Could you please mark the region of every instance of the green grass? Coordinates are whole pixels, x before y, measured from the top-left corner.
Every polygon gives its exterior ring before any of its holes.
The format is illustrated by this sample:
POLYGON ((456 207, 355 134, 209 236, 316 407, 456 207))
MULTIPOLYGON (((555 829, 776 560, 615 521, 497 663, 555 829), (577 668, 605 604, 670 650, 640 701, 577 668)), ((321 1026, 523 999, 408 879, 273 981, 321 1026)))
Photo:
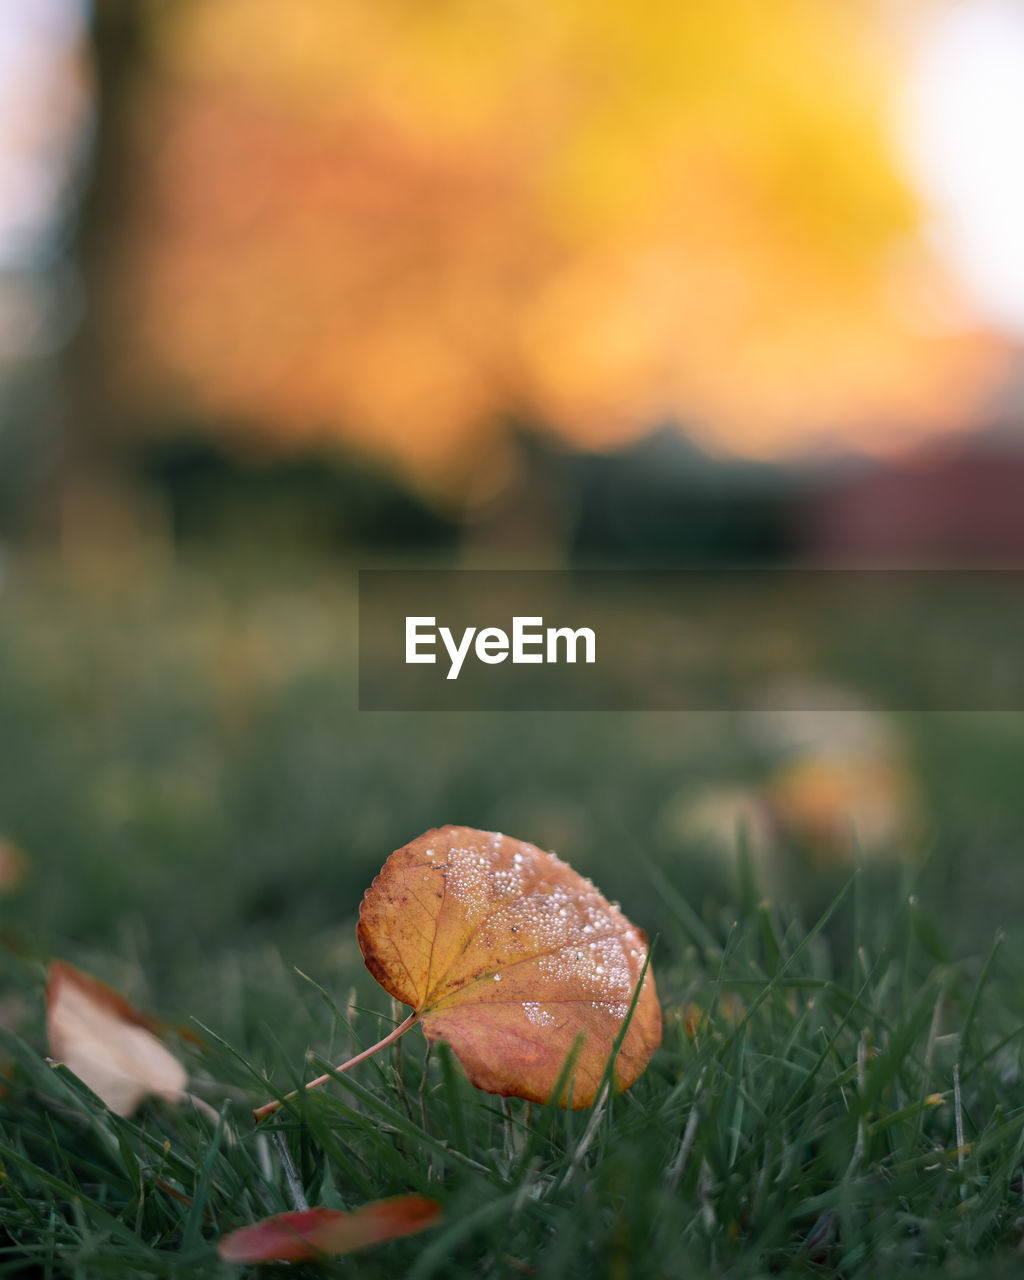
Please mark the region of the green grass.
POLYGON ((0 601, 0 833, 25 851, 31 875, 1 903, 5 946, 0 955, 0 1274, 67 1276, 240 1275, 214 1252, 220 1233, 293 1206, 285 1164, 293 1165, 309 1203, 348 1208, 398 1192, 424 1192, 445 1205, 441 1227, 306 1272, 368 1276, 668 1276, 1017 1274, 1024 1224, 1020 1030, 1024 1021, 1024 814, 1019 800, 1022 716, 934 716, 900 721, 926 819, 916 848, 897 848, 856 875, 840 864, 812 876, 796 847, 773 881, 691 844, 670 819, 680 800, 720 781, 755 782, 765 765, 741 721, 727 716, 361 715, 355 710, 351 575, 335 565, 219 563, 73 578, 49 565, 15 561, 0 601), (445 1053, 428 1053, 419 1031, 255 1129, 250 1109, 380 1038, 402 1014, 364 972, 353 931, 360 896, 391 850, 444 821, 502 830, 557 850, 657 939, 653 966, 666 1018, 664 1044, 637 1085, 597 1114, 552 1111, 477 1093, 445 1053), (194 1037, 179 1040, 195 1092, 223 1116, 219 1127, 193 1108, 147 1103, 131 1121, 115 1118, 66 1071, 45 1061, 44 966, 52 954, 82 965, 194 1037), (957 1113, 968 1145, 958 1156, 957 1113))
MULTIPOLYGON (((360 1276, 593 1275, 651 1276, 807 1274, 969 1274, 980 1265, 1009 1274, 1022 1233, 1021 989, 1018 972, 1000 955, 993 964, 935 965, 912 905, 894 911, 884 936, 861 938, 848 965, 838 965, 818 927, 807 932, 766 905, 722 929, 713 950, 698 945, 678 964, 655 966, 666 1015, 665 1040, 644 1078, 605 1108, 571 1114, 474 1091, 445 1053, 428 1053, 418 1031, 318 1092, 300 1095, 271 1122, 255 1128, 250 1108, 380 1037, 394 1015, 338 1008, 311 984, 283 967, 235 988, 242 1043, 222 1042, 218 1027, 200 1030, 202 1044, 182 1044, 197 1093, 221 1112, 219 1125, 191 1107, 148 1103, 131 1122, 114 1116, 74 1078, 13 1034, 4 1035, 8 1083, 0 1108, 4 1211, 0 1274, 19 1274, 32 1262, 40 1275, 238 1275, 215 1255, 217 1236, 267 1214, 294 1208, 285 1163, 292 1164, 309 1203, 348 1209, 382 1196, 415 1191, 440 1200, 445 1221, 427 1235, 395 1242, 325 1269, 360 1276), (958 1154, 954 1069, 958 1070, 965 1148, 958 1154)), ((38 975, 10 960, 27 999, 40 999, 38 975)), ((359 983, 366 1005, 389 1008, 384 994, 359 983)), ((835 911, 853 910, 848 893, 835 911)))

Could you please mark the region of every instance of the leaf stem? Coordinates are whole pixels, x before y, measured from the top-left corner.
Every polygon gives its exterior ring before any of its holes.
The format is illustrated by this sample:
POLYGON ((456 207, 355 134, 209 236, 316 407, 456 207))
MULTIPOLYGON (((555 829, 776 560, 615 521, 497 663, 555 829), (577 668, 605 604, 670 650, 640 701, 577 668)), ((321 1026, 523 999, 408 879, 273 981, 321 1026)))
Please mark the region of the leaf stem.
MULTIPOLYGON (((414 1010, 406 1019, 395 1027, 382 1039, 338 1066, 332 1072, 326 1073, 309 1082, 303 1087, 307 1090, 322 1086, 335 1075, 349 1070, 394 1042, 408 1030, 418 1019, 419 1015, 414 1010)), ((257 1123, 278 1111, 284 1103, 297 1096, 300 1091, 296 1090, 281 1099, 276 1099, 254 1110, 253 1115, 257 1123)))

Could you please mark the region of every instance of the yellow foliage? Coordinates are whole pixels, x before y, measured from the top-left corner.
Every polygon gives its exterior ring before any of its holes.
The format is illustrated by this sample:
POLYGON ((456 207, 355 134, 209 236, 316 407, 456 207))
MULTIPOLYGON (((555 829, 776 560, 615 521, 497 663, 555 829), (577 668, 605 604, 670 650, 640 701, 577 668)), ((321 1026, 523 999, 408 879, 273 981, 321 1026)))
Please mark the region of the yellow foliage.
POLYGON ((989 341, 924 337, 939 273, 913 239, 919 212, 891 157, 890 106, 897 75, 879 4, 824 0, 718 3, 713 0, 557 0, 529 7, 513 0, 376 0, 224 0, 154 10, 156 76, 145 96, 139 211, 110 304, 125 342, 123 396, 153 396, 263 430, 268 438, 327 431, 373 445, 440 490, 464 488, 508 412, 534 417, 589 445, 623 438, 675 417, 712 443, 756 453, 777 452, 835 427, 860 431, 858 444, 885 445, 894 420, 906 431, 954 418, 994 373, 1001 357, 989 341))

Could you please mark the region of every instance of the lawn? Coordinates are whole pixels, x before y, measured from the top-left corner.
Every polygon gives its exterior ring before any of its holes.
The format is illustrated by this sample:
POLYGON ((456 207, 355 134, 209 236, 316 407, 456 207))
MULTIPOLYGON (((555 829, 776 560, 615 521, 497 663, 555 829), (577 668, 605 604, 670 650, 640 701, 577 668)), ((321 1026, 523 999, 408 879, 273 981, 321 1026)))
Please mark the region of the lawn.
POLYGON ((1024 1228, 1020 1035, 1024 1005, 1024 813, 1020 798, 1024 715, 926 714, 892 721, 913 788, 915 817, 868 854, 836 836, 812 844, 791 828, 764 850, 741 824, 727 841, 709 841, 687 817, 702 794, 765 788, 774 765, 743 715, 359 714, 355 696, 354 572, 344 563, 231 558, 75 570, 25 558, 9 561, 0 600, 0 836, 21 852, 27 871, 3 896, 0 1268, 13 1275, 241 1275, 215 1253, 219 1235, 295 1204, 296 1182, 308 1203, 343 1208, 410 1191, 441 1201, 445 1218, 429 1232, 312 1268, 311 1273, 437 1276, 756 1276, 796 1270, 837 1275, 1016 1274, 1024 1228), (644 1077, 599 1111, 570 1113, 479 1093, 419 1031, 256 1128, 250 1109, 380 1038, 403 1015, 364 970, 354 934, 360 897, 391 850, 447 821, 510 833, 559 852, 655 939, 653 967, 665 1016, 665 1040, 644 1077), (128 1121, 113 1115, 63 1068, 48 1065, 42 990, 51 956, 82 966, 165 1020, 205 1110, 149 1101, 128 1121))

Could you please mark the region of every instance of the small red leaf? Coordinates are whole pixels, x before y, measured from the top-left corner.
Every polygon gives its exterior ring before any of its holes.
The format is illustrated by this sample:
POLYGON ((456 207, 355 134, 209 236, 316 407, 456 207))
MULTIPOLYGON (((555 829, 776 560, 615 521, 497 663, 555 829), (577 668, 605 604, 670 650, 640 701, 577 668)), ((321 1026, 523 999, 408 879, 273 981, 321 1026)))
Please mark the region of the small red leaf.
POLYGON ((278 1214, 230 1233, 219 1242, 218 1252, 225 1261, 240 1263, 312 1260, 325 1255, 337 1255, 424 1230, 436 1224, 441 1216, 441 1207, 433 1200, 417 1195, 402 1195, 370 1203, 351 1213, 321 1208, 278 1214))

